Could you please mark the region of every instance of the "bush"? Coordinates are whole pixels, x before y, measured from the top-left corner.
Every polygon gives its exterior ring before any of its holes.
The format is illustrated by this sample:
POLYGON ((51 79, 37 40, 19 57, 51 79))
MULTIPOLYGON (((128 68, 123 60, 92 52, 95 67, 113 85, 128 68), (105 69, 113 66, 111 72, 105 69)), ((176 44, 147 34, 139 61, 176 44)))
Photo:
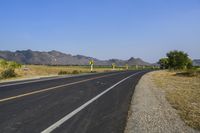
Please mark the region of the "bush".
POLYGON ((61 70, 61 71, 58 72, 58 75, 64 75, 69 74, 69 72, 61 70))
POLYGON ((97 73, 97 71, 91 71, 91 73, 97 73))
POLYGON ((73 69, 72 74, 78 74, 81 73, 77 70, 74 70, 73 69))
POLYGON ((8 68, 14 69, 21 68, 22 65, 18 63, 13 61, 9 61, 8 64, 8 68))
POLYGON ((0 59, 0 67, 4 69, 10 69, 8 68, 13 69, 21 68, 22 65, 16 62, 12 61, 7 61, 3 59, 0 59))
POLYGON ((71 74, 77 74, 82 73, 82 71, 74 70, 71 72, 61 70, 61 71, 58 72, 58 75, 62 75, 71 74))
POLYGON ((14 70, 15 69, 9 69, 11 68, 7 69, 1 72, 1 78, 3 79, 10 78, 18 76, 17 75, 14 70))
POLYGON ((8 62, 6 60, 2 59, 0 59, 0 67, 4 69, 6 69, 8 65, 8 62))

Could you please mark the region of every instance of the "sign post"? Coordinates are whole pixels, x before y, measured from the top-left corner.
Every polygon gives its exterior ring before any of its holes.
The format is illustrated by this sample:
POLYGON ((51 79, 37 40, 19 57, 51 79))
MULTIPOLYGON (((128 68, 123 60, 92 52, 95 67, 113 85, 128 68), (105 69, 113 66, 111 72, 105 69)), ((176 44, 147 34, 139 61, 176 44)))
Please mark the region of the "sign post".
POLYGON ((115 63, 112 63, 112 68, 114 71, 116 66, 115 63))
POLYGON ((129 65, 127 63, 126 65, 126 70, 130 69, 129 68, 129 65))
POLYGON ((91 59, 89 63, 91 67, 91 72, 93 72, 94 61, 92 60, 91 59))

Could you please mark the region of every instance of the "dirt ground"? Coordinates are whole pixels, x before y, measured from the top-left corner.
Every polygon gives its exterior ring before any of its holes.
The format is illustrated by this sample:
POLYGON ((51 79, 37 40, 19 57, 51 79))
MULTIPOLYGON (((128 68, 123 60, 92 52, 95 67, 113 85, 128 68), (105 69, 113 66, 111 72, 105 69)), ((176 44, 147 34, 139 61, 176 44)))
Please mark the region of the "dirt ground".
POLYGON ((193 129, 186 125, 180 117, 180 116, 177 111, 173 108, 166 98, 166 91, 159 88, 157 86, 154 81, 153 77, 154 71, 143 76, 140 81, 136 87, 131 104, 128 117, 127 124, 125 131, 125 133, 199 133, 199 131, 193 129))

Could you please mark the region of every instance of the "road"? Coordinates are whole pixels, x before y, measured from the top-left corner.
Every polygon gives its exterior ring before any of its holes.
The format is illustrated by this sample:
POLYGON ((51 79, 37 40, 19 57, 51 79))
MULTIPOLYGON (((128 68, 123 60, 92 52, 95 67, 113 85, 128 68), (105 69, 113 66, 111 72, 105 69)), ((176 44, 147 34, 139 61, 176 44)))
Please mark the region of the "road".
POLYGON ((0 84, 0 133, 37 133, 41 132, 46 133, 50 132, 57 133, 122 133, 125 127, 129 104, 135 87, 138 81, 147 71, 122 71, 120 72, 114 72, 70 77, 36 80, 22 81, 4 84, 0 84))

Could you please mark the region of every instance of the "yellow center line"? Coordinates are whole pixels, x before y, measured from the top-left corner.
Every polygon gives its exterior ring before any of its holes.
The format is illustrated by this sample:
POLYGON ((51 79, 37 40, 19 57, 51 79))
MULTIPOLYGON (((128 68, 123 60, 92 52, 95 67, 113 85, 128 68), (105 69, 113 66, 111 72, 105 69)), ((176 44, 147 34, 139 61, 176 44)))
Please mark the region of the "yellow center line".
POLYGON ((106 77, 107 77, 119 74, 120 73, 115 74, 117 73, 113 74, 111 74, 103 76, 95 77, 96 78, 91 78, 79 81, 66 84, 57 86, 44 89, 36 91, 33 91, 31 92, 18 95, 9 97, 7 98, 0 99, 0 102, 3 102, 16 99, 23 97, 28 96, 35 94, 36 94, 48 91, 58 89, 59 88, 68 86, 76 84, 85 82, 101 78, 106 77))

